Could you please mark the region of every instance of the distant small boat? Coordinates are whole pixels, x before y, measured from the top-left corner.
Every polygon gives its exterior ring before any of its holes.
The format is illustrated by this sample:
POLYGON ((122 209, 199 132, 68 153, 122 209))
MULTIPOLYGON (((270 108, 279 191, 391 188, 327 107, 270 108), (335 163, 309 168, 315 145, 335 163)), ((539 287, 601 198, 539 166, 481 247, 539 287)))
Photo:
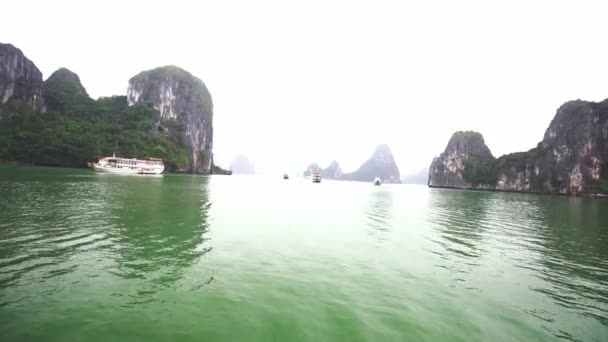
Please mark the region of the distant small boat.
POLYGON ((315 183, 320 183, 321 181, 321 177, 320 173, 316 172, 312 174, 312 182, 315 183))
POLYGON ((288 180, 289 178, 288 174, 284 174, 283 177, 283 179, 288 180))
POLYGON ((373 181, 373 184, 376 186, 380 186, 382 183, 380 178, 376 177, 375 177, 373 181))

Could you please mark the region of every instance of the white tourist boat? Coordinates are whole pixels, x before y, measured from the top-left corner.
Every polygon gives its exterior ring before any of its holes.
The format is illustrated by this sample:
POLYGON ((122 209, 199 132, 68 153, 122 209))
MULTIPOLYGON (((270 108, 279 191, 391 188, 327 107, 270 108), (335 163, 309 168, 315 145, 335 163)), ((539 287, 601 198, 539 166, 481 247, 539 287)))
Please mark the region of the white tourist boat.
POLYGON ((122 158, 113 156, 111 157, 100 157, 96 163, 89 163, 89 166, 93 168, 95 171, 106 172, 121 174, 145 174, 156 175, 161 174, 164 170, 164 165, 162 159, 154 158, 136 159, 122 158))
POLYGON ((380 186, 382 183, 381 179, 379 177, 375 177, 373 181, 373 184, 376 186, 380 186))
POLYGON ((313 173, 312 174, 312 182, 315 183, 320 183, 321 181, 321 177, 320 173, 316 172, 315 172, 313 173))

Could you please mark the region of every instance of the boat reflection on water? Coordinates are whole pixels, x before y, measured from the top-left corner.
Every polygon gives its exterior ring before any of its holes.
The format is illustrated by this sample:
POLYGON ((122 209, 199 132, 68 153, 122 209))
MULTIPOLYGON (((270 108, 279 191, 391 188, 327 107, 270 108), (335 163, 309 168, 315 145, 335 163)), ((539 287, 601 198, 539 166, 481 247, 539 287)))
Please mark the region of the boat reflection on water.
POLYGON ((370 230, 368 231, 369 235, 377 237, 379 241, 384 241, 386 238, 385 234, 391 231, 390 223, 392 218, 393 202, 393 196, 392 189, 384 187, 382 188, 375 188, 370 191, 368 203, 364 211, 366 223, 370 230))

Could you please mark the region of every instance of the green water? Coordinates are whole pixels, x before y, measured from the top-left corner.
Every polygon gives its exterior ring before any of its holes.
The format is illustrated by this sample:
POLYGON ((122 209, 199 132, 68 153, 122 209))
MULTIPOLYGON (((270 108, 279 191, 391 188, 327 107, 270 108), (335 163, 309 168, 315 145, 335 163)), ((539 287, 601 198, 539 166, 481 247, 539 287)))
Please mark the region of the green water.
POLYGON ((411 185, 384 185, 377 187, 365 183, 328 181, 316 185, 304 180, 238 176, 200 176, 170 175, 152 177, 97 174, 87 170, 1 166, 0 171, 0 334, 2 341, 518 341, 608 341, 608 201, 533 195, 432 189, 411 185))

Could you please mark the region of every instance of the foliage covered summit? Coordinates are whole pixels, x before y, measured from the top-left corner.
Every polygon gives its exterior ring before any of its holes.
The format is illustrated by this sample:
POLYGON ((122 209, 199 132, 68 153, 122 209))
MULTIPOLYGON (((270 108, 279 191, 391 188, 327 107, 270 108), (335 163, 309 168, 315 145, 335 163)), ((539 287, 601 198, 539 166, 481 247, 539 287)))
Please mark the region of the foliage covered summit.
MULTIPOLYGON (((42 165, 73 166, 85 166, 87 161, 92 161, 98 155, 113 155, 128 157, 155 157, 164 158, 167 169, 174 170, 188 164, 188 157, 184 146, 177 137, 166 135, 152 135, 154 108, 144 105, 128 106, 126 96, 116 96, 94 100, 89 98, 77 75, 66 69, 60 69, 45 82, 45 92, 48 105, 47 113, 40 113, 27 104, 19 101, 12 101, 0 106, 0 159, 42 165)), ((166 125, 179 125, 174 122, 167 122, 166 125)))

